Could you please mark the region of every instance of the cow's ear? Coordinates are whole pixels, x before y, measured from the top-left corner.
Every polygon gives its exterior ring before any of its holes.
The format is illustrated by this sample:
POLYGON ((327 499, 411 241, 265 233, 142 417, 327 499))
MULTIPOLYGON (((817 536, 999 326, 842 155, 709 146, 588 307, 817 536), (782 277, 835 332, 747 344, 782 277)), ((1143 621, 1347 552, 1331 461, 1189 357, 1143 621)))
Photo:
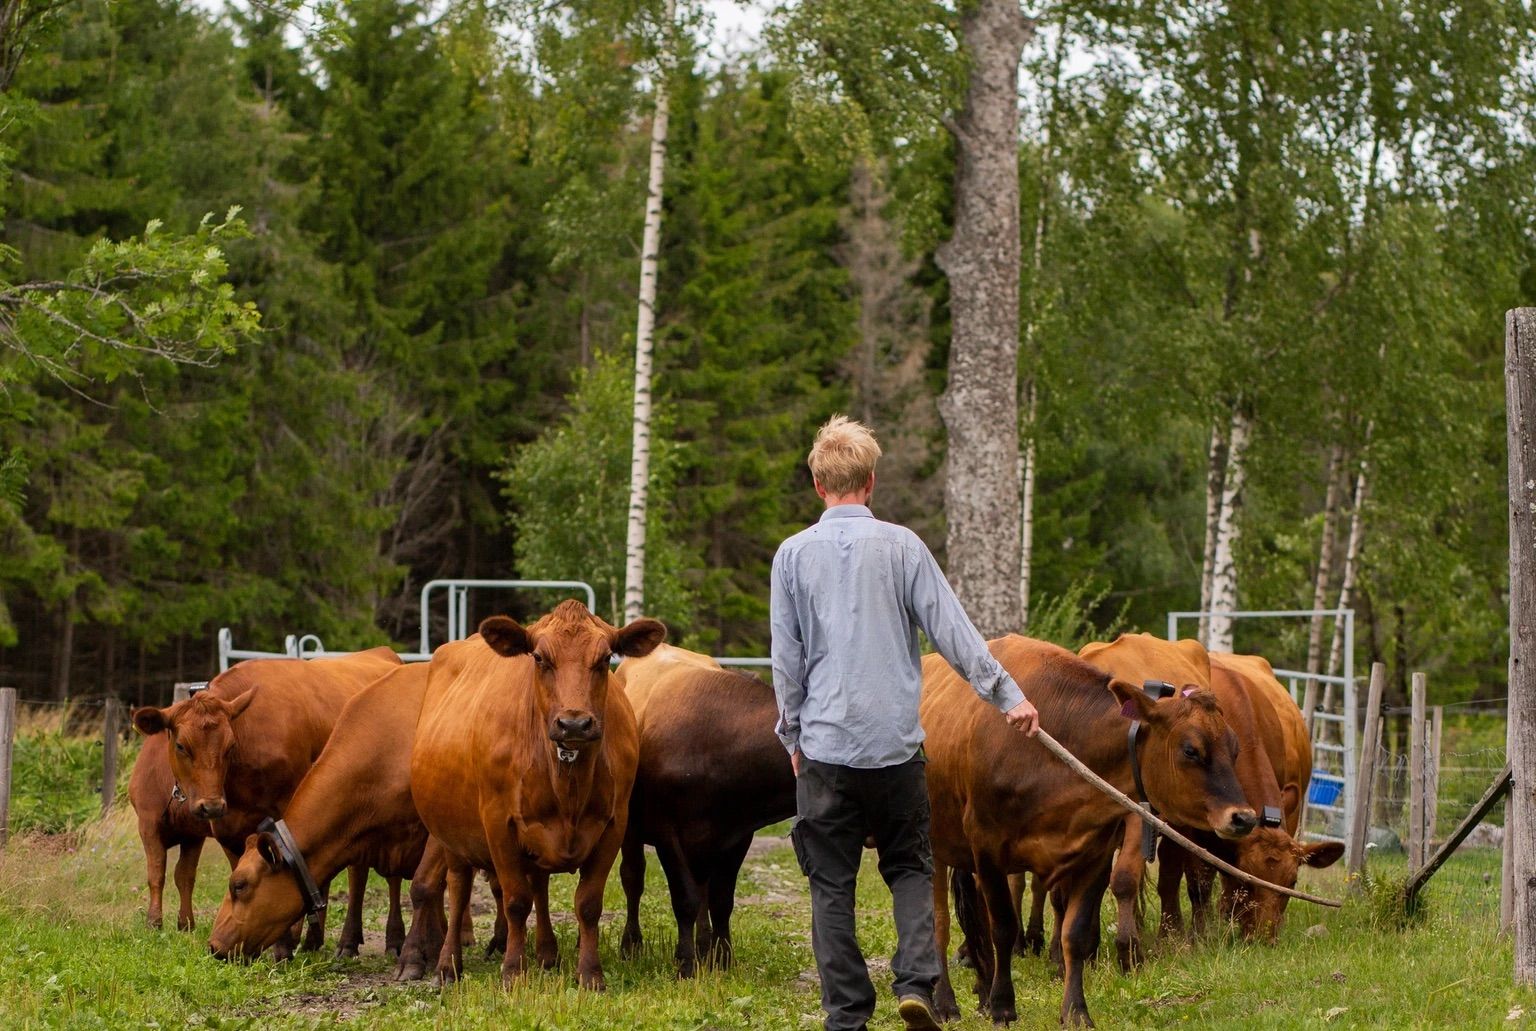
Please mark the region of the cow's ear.
POLYGON ((281 870, 285 864, 275 835, 269 831, 264 831, 254 836, 255 844, 259 854, 273 872, 281 870))
POLYGON ((165 731, 169 725, 169 709, 161 709, 151 706, 147 706, 133 710, 132 720, 135 727, 142 735, 151 736, 165 731))
POLYGON ((254 686, 232 700, 225 702, 228 718, 232 722, 242 714, 254 699, 257 690, 254 686))
POLYGON ((657 620, 649 618, 639 618, 614 632, 611 638, 611 651, 624 656, 638 658, 648 655, 665 640, 667 632, 664 624, 657 620))
POLYGON ((490 616, 479 625, 478 631, 485 643, 503 657, 513 657, 529 653, 533 650, 533 641, 527 630, 510 617, 504 615, 490 616))
POLYGON ((1155 716, 1156 703, 1139 687, 1118 678, 1111 678, 1107 687, 1121 703, 1121 714, 1128 719, 1146 721, 1152 720, 1155 716))
POLYGON ((1343 842, 1329 841, 1323 841, 1305 845, 1298 844, 1298 859, 1307 866, 1318 868, 1325 868, 1335 863, 1343 856, 1345 848, 1343 842))

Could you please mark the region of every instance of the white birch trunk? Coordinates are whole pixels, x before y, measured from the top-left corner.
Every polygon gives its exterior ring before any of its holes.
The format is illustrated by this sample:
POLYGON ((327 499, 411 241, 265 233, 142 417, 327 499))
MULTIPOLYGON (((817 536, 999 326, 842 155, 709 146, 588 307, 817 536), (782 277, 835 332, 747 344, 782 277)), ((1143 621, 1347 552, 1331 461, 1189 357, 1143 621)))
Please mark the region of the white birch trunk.
MULTIPOLYGON (((668 135, 669 105, 668 76, 671 70, 671 41, 664 43, 655 79, 655 108, 652 125, 647 196, 642 244, 635 351, 635 375, 630 496, 627 518, 624 617, 626 624, 643 614, 648 488, 649 483, 652 361, 666 152, 668 135)), ((667 0, 664 31, 670 37, 675 19, 675 3, 667 0)))
MULTIPOLYGON (((1211 591, 1211 610, 1236 610, 1238 582, 1236 563, 1236 549, 1240 530, 1238 519, 1242 507, 1245 482, 1245 453, 1251 431, 1250 418, 1237 409, 1233 414, 1229 435, 1213 561, 1211 591)), ((1229 652, 1233 650, 1233 621, 1229 616, 1211 615, 1207 648, 1212 651, 1229 652)))
MULTIPOLYGON (((1363 535, 1363 510, 1366 502, 1368 485, 1368 461, 1362 457, 1356 480, 1348 541, 1342 572, 1337 608, 1347 608, 1352 603, 1358 568, 1358 561, 1363 535)), ((1335 622, 1328 661, 1325 672, 1330 676, 1335 675, 1340 666, 1343 649, 1343 624, 1341 620, 1335 622)), ((1324 710, 1332 703, 1334 692, 1330 684, 1324 691, 1324 710)), ((1367 441, 1370 435, 1368 426, 1367 441)))
POLYGON ((1033 378, 1026 391, 1026 434, 1021 462, 1021 510, 1022 516, 1021 543, 1020 585, 1021 629, 1027 631, 1030 614, 1031 580, 1034 527, 1033 510, 1037 469, 1037 445, 1035 428, 1038 394, 1033 378))
MULTIPOLYGON (((1220 421, 1213 422, 1207 467, 1205 536, 1200 591, 1199 611, 1205 613, 1211 609, 1213 578, 1215 565, 1217 532, 1222 510, 1222 495, 1224 483, 1224 465, 1227 448, 1226 428, 1220 421)), ((1197 636, 1202 644, 1208 644, 1210 635, 1210 618, 1204 615, 1199 618, 1197 636)))
MULTIPOLYGON (((1325 606, 1332 575, 1333 555, 1336 549, 1337 527, 1344 480, 1344 450, 1342 445, 1335 444, 1331 451, 1327 477, 1324 518, 1312 604, 1313 610, 1321 610, 1325 606)), ((1321 641, 1324 617, 1317 615, 1310 619, 1306 670, 1314 674, 1320 672, 1321 654, 1321 641)))

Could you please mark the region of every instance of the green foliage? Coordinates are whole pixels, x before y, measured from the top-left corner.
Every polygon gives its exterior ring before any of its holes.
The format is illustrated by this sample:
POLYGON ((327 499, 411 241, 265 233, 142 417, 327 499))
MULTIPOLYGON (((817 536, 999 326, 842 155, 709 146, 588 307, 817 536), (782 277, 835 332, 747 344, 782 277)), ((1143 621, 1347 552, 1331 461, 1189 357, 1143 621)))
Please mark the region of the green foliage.
MULTIPOLYGON (((583 580, 595 588, 601 615, 616 625, 622 624, 634 374, 632 361, 600 353, 590 369, 578 370, 566 415, 532 442, 516 450, 504 475, 504 494, 515 511, 511 518, 517 533, 517 567, 526 578, 583 580)), ((678 449, 669 442, 672 421, 665 406, 653 407, 651 470, 647 510, 646 613, 667 623, 675 634, 691 626, 694 600, 682 582, 683 570, 690 565, 672 527, 678 449)))

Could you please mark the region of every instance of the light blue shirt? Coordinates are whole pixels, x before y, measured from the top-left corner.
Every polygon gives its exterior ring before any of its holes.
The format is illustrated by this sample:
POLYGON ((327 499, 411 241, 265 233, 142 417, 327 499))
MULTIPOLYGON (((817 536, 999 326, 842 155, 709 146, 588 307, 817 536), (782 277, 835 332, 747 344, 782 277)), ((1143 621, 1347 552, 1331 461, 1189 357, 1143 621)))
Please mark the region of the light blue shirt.
POLYGON ((816 524, 782 542, 772 565, 771 616, 773 677, 780 718, 775 732, 788 750, 822 762, 861 768, 887 767, 909 761, 925 739, 917 714, 922 685, 918 633, 920 627, 940 653, 984 699, 1006 713, 1024 699, 1018 685, 988 650, 925 544, 910 529, 875 519, 866 505, 840 505, 826 509, 816 524))

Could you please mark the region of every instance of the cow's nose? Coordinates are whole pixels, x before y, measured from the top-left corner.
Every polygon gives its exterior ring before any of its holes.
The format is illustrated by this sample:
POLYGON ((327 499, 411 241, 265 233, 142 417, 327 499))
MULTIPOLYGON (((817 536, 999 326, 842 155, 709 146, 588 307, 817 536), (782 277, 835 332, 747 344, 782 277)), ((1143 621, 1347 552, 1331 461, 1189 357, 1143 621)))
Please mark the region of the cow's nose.
POLYGON ((195 813, 200 819, 209 820, 215 820, 224 816, 227 807, 223 799, 201 801, 196 808, 195 813))
POLYGON ((1242 809, 1233 811, 1230 820, 1233 829, 1239 833, 1245 833, 1257 827, 1257 816, 1252 810, 1242 809))
POLYGON ((556 723, 565 737, 586 737, 590 736, 595 725, 595 719, 590 714, 576 717, 557 719, 556 723))

